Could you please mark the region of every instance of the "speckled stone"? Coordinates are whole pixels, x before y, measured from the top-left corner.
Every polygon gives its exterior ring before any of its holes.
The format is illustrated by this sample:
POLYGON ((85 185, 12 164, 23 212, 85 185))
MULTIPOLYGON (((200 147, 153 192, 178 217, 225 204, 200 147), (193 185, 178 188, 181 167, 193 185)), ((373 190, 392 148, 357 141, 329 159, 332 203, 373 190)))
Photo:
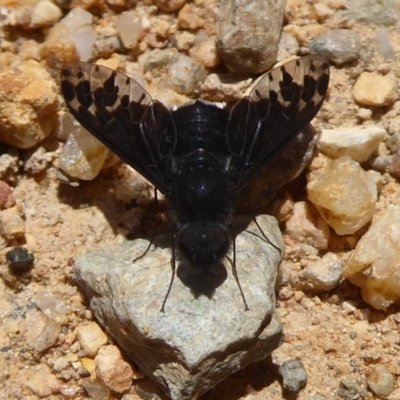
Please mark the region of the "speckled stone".
POLYGON ((170 235, 155 238, 155 246, 142 258, 133 264, 132 259, 142 253, 149 243, 143 239, 84 255, 76 260, 75 267, 76 279, 89 298, 90 306, 99 322, 104 326, 130 359, 138 365, 143 373, 157 382, 173 400, 188 400, 198 397, 226 377, 248 364, 266 357, 280 344, 281 326, 274 309, 275 303, 274 297, 277 268, 283 253, 283 244, 277 223, 272 217, 264 216, 257 220, 271 242, 280 247, 280 252, 260 238, 258 229, 252 223, 247 229, 256 234, 243 231, 236 239, 237 273, 250 310, 244 312, 244 305, 236 282, 232 275, 229 263, 224 267, 216 268, 215 273, 204 276, 194 271, 186 264, 178 262, 177 274, 165 307, 165 313, 159 312, 171 278, 170 235))
POLYGON ((240 72, 249 72, 258 73, 266 71, 273 65, 277 58, 280 34, 283 22, 286 0, 254 0, 250 2, 247 0, 224 0, 220 2, 217 23, 217 34, 216 42, 221 56, 230 70, 240 72))

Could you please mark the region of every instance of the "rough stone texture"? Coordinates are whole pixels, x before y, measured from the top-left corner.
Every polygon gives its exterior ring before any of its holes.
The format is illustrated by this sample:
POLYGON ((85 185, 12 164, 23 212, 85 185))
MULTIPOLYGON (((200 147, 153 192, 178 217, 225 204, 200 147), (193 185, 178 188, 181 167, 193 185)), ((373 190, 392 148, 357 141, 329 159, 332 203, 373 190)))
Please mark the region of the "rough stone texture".
POLYGON ((200 86, 206 76, 206 72, 203 66, 198 62, 185 55, 180 54, 175 59, 168 69, 168 86, 178 93, 186 95, 192 95, 200 86))
POLYGON ((50 1, 39 1, 34 8, 32 14, 30 23, 30 27, 34 29, 46 26, 50 26, 56 23, 62 16, 62 12, 60 8, 55 4, 50 1))
POLYGON ((324 57, 330 62, 335 64, 340 65, 357 60, 359 58, 361 50, 361 38, 358 33, 347 29, 333 29, 321 34, 310 43, 310 50, 312 53, 319 54, 324 57))
POLYGON ((359 164, 346 155, 333 161, 329 161, 325 167, 320 170, 314 171, 309 175, 308 192, 308 197, 329 225, 340 235, 352 234, 365 225, 370 222, 373 216, 377 199, 377 185, 373 178, 373 176, 362 169, 359 164))
POLYGON ((371 125, 369 126, 357 126, 338 129, 324 129, 322 132, 319 143, 319 147, 324 154, 331 158, 338 158, 342 156, 348 156, 359 163, 367 161, 373 153, 377 150, 380 143, 387 133, 386 130, 380 127, 371 125))
POLYGON ((396 58, 396 53, 392 45, 390 37, 387 29, 385 28, 379 28, 376 33, 377 48, 384 60, 395 60, 396 58))
POLYGON ((132 49, 137 46, 140 37, 143 33, 143 28, 141 22, 134 11, 128 11, 119 15, 116 23, 116 27, 120 38, 125 48, 132 49))
POLYGON ((297 274, 292 277, 290 281, 291 283, 296 289, 314 292, 327 292, 335 288, 339 283, 341 278, 344 261, 341 257, 333 253, 327 253, 317 261, 307 266, 297 274))
POLYGON ((250 2, 247 0, 221 0, 220 5, 217 22, 217 36, 216 41, 220 54, 228 68, 233 71, 259 73, 268 70, 276 60, 278 51, 279 40, 282 27, 286 0, 255 0, 250 2))
POLYGON ((0 210, 1 210, 5 208, 9 208, 13 205, 14 201, 12 195, 12 190, 9 185, 5 182, 0 180, 0 210))
POLYGON ((39 63, 29 60, 17 66, 0 71, 0 140, 13 146, 25 149, 30 148, 44 139, 53 132, 57 124, 57 109, 59 105, 56 92, 55 83, 50 75, 39 63))
POLYGON ((38 368, 32 368, 27 374, 25 371, 25 384, 32 392, 35 395, 39 398, 44 398, 49 397, 53 394, 58 393, 60 384, 57 380, 48 367, 43 365, 38 368))
POLYGON ((100 171, 110 151, 99 141, 85 129, 79 125, 70 135, 61 152, 59 162, 59 167, 69 175, 72 177, 84 180, 90 180, 95 178, 100 171))
POLYGON ((287 360, 279 367, 279 372, 282 376, 283 380, 283 387, 287 390, 294 392, 298 392, 303 387, 304 387, 307 381, 307 373, 303 363, 297 360, 287 360))
POLYGON ((398 89, 395 78, 394 76, 388 75, 383 76, 376 72, 363 72, 358 78, 352 89, 352 93, 356 101, 362 105, 371 106, 388 106, 395 102, 398 98, 398 89))
POLYGON ((118 348, 112 344, 101 348, 95 359, 96 371, 97 377, 109 388, 119 393, 126 391, 131 387, 133 376, 133 372, 131 367, 128 363, 124 361, 118 348))
POLYGON ((237 284, 232 275, 230 265, 216 269, 214 274, 207 277, 191 273, 190 268, 178 262, 177 274, 165 307, 165 313, 160 312, 161 304, 165 296, 171 276, 169 236, 156 238, 156 247, 134 264, 131 260, 141 254, 147 245, 147 241, 126 242, 119 246, 84 255, 76 260, 76 279, 90 300, 90 305, 97 318, 131 359, 140 367, 141 371, 158 383, 172 399, 195 399, 232 373, 252 362, 265 358, 279 345, 281 334, 280 322, 275 313, 274 290, 277 267, 283 253, 283 244, 276 221, 272 217, 262 216, 257 220, 270 241, 281 248, 281 253, 260 237, 260 233, 253 223, 248 227, 254 234, 244 230, 236 239, 237 270, 240 282, 250 310, 246 312, 237 284))
POLYGON ((91 25, 94 16, 89 12, 80 7, 76 7, 70 11, 67 15, 50 29, 45 41, 41 46, 40 56, 46 60, 47 64, 59 70, 66 62, 84 61, 88 61, 91 58, 93 50, 93 45, 95 38, 95 33, 91 25))
POLYGON ((95 356, 100 348, 107 343, 108 339, 104 332, 101 329, 98 324, 94 322, 90 322, 90 323, 83 325, 78 326, 77 331, 77 337, 80 344, 85 353, 90 356, 95 356))
POLYGON ((25 233, 25 223, 17 206, 0 211, 0 236, 1 236, 8 241, 12 241, 14 239, 20 239, 24 237, 25 233))
POLYGON ((295 37, 287 33, 283 32, 280 38, 278 50, 277 61, 280 62, 297 54, 298 54, 299 50, 299 44, 295 37))
POLYGON ((227 74, 212 74, 208 75, 201 87, 202 98, 206 100, 225 102, 237 101, 242 98, 245 92, 250 86, 252 82, 251 78, 242 80, 246 77, 242 77, 237 74, 229 73, 227 74))
POLYGON ((294 204, 292 216, 286 221, 286 231, 291 238, 295 241, 298 241, 309 244, 320 250, 327 249, 330 236, 330 229, 328 225, 312 204, 305 202, 298 202, 294 204))
POLYGON ((191 49, 190 56, 201 64, 207 68, 214 68, 221 63, 221 59, 216 48, 216 44, 214 40, 211 39, 203 41, 191 49))
POLYGON ((354 251, 349 258, 343 270, 343 276, 361 288, 361 292, 363 300, 377 309, 385 309, 395 302, 399 302, 400 298, 400 279, 399 275, 400 245, 400 205, 391 205, 373 223, 366 234, 360 239, 354 251))
POLYGON ((168 12, 176 11, 177 10, 181 8, 186 2, 186 0, 155 0, 155 4, 162 10, 168 12))
POLYGON ((388 27, 399 26, 400 20, 400 9, 397 0, 383 0, 379 1, 371 0, 345 0, 345 7, 337 12, 337 16, 346 20, 353 20, 361 23, 370 24, 377 26, 386 26, 388 27))
POLYGON ((370 373, 367 378, 368 385, 373 393, 379 398, 383 398, 389 396, 393 391, 395 386, 396 380, 395 376, 391 373, 387 367, 382 365, 378 365, 373 367, 370 373))

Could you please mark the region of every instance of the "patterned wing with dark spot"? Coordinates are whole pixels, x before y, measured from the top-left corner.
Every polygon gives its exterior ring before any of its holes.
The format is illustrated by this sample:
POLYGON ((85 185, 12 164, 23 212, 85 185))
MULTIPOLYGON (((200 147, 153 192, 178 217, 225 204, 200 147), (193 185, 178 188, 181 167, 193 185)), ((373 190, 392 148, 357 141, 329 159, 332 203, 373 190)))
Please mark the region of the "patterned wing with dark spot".
POLYGON ((275 68, 263 76, 251 91, 250 95, 238 101, 232 109, 227 128, 227 142, 231 157, 227 168, 233 179, 236 190, 242 189, 258 170, 269 162, 293 139, 299 134, 302 130, 315 116, 321 107, 328 89, 329 79, 329 65, 321 56, 310 55, 305 57, 292 60, 275 68))
POLYGON ((170 174, 172 162, 172 156, 176 143, 176 129, 171 113, 163 104, 157 101, 153 101, 147 91, 134 80, 123 74, 99 65, 79 62, 65 66, 61 73, 61 90, 69 110, 80 123, 86 129, 117 155, 141 174, 163 193, 168 193, 170 189, 170 174))

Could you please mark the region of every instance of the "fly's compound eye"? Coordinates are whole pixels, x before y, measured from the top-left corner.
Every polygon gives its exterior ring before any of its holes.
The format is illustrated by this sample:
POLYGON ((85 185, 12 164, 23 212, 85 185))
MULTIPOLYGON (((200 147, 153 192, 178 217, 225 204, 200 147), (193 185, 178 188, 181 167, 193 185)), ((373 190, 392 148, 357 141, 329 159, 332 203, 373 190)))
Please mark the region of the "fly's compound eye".
POLYGON ((197 267, 205 267, 216 264, 225 256, 229 249, 230 243, 229 237, 226 230, 222 227, 214 223, 192 223, 183 228, 179 236, 178 247, 183 257, 197 267))

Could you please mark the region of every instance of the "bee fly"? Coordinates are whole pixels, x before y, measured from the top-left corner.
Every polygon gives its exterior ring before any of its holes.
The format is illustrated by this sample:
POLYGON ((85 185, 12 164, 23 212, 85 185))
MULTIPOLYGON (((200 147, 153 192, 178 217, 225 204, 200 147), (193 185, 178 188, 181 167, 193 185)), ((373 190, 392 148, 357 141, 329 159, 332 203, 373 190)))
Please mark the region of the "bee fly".
MULTIPOLYGON (((64 66, 61 75, 61 90, 69 110, 79 123, 112 151, 154 185, 168 200, 178 221, 173 234, 181 255, 196 269, 209 270, 224 258, 232 243, 234 252, 233 271, 247 309, 247 305, 236 274, 234 238, 231 223, 235 212, 234 205, 239 194, 254 176, 294 139, 315 116, 323 103, 329 83, 329 65, 322 57, 310 55, 302 58, 294 59, 273 69, 262 77, 249 94, 237 102, 232 108, 198 100, 172 110, 150 96, 140 84, 124 74, 99 65, 80 62, 64 66)), ((162 312, 175 275, 175 254, 173 245, 172 267, 173 271, 170 285, 161 308, 162 312)))

